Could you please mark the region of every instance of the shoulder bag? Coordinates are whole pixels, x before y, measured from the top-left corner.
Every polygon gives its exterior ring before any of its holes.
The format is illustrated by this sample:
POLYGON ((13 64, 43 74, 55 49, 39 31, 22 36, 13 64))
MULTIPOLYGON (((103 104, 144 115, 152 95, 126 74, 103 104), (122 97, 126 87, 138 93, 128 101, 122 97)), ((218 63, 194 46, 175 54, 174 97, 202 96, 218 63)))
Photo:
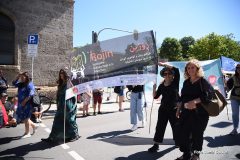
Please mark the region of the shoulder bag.
MULTIPOLYGON (((225 107, 227 104, 227 102, 225 98, 218 90, 214 89, 214 94, 212 100, 207 104, 201 103, 201 104, 208 113, 210 117, 211 116, 214 117, 219 115, 225 107)), ((200 84, 202 92, 203 92, 203 88, 204 90, 205 88, 202 83, 202 80, 200 80, 200 84)))

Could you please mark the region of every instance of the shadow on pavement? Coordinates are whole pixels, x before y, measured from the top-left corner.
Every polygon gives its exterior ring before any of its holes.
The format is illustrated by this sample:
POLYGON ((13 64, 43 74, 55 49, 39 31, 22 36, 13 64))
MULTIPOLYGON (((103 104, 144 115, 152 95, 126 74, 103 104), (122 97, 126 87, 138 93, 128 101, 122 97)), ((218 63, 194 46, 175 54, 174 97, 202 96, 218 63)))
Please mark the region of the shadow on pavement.
MULTIPOLYGON (((0 152, 0 156, 4 155, 8 155, 15 154, 16 157, 22 157, 29 153, 29 152, 43 150, 51 148, 60 144, 50 144, 40 141, 41 142, 27 144, 25 145, 19 146, 14 148, 8 149, 5 150, 0 152)), ((49 159, 48 155, 43 155, 43 157, 39 157, 37 158, 45 159, 49 159)), ((54 159, 54 158, 55 157, 51 158, 54 159)))
MULTIPOLYGON (((136 137, 125 135, 122 136, 114 137, 103 139, 100 140, 106 142, 113 144, 122 146, 133 145, 152 145, 153 143, 153 138, 148 138, 136 137)), ((164 139, 162 144, 161 142, 161 145, 175 145, 174 141, 172 140, 174 139, 164 139)))
POLYGON ((239 159, 240 159, 240 153, 239 153, 234 156, 239 159))
POLYGON ((210 147, 215 147, 230 146, 240 145, 240 135, 233 136, 228 134, 226 135, 221 135, 214 138, 212 137, 204 137, 204 139, 208 141, 208 142, 207 146, 210 147))
POLYGON ((129 130, 115 131, 113 131, 105 133, 100 133, 86 138, 88 139, 92 139, 103 138, 103 139, 107 138, 111 138, 116 137, 120 135, 125 134, 132 132, 129 128, 129 130))
POLYGON ((230 122, 220 122, 218 123, 212 124, 211 126, 218 128, 225 128, 233 124, 230 122))
POLYGON ((43 119, 50 116, 50 117, 54 117, 56 113, 56 110, 50 110, 48 111, 43 113, 42 118, 43 119))
POLYGON ((24 158, 22 157, 11 156, 7 156, 5 157, 0 157, 0 160, 24 160, 24 158))
POLYGON ((15 137, 8 137, 0 138, 0 145, 6 144, 11 142, 11 141, 20 139, 21 137, 22 136, 19 136, 15 137))
POLYGON ((102 115, 114 113, 114 111, 106 111, 108 112, 103 112, 100 114, 96 113, 96 115, 93 115, 93 113, 90 113, 90 116, 86 116, 88 117, 85 116, 85 117, 81 114, 83 113, 77 113, 76 117, 79 118, 84 118, 97 116, 101 116, 102 115))
POLYGON ((129 157, 118 157, 114 160, 156 160, 161 158, 161 157, 175 149, 174 145, 173 147, 171 147, 156 153, 150 153, 146 151, 144 151, 136 153, 133 154, 128 156, 129 157))
POLYGON ((105 101, 101 103, 104 104, 111 104, 116 103, 118 102, 109 101, 105 101))

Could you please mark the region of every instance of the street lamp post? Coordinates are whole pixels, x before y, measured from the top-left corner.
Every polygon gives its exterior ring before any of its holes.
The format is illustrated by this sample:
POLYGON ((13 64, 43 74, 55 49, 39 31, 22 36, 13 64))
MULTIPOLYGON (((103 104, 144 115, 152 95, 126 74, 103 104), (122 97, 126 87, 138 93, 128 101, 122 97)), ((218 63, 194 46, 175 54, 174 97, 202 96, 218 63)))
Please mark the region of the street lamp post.
POLYGON ((99 35, 102 31, 107 30, 112 30, 121 32, 132 33, 134 34, 134 39, 138 39, 138 31, 136 30, 132 31, 134 32, 119 29, 111 28, 104 28, 102 29, 97 33, 93 31, 92 32, 92 43, 96 43, 98 40, 99 35))

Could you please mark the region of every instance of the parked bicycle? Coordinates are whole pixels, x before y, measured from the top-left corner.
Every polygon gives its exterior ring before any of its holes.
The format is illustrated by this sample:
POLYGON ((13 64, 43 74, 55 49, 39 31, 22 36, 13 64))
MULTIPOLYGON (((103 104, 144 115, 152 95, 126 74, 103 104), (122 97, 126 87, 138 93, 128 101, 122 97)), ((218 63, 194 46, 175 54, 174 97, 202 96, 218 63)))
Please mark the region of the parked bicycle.
POLYGON ((127 101, 128 100, 132 99, 131 98, 131 91, 127 91, 126 94, 127 101))
POLYGON ((31 120, 37 123, 40 123, 41 122, 41 118, 46 114, 43 113, 46 113, 50 109, 53 102, 53 98, 52 97, 48 97, 48 96, 38 91, 42 89, 40 88, 35 88, 36 92, 39 97, 39 102, 40 104, 35 106, 34 108, 33 106, 33 111, 32 115, 31 120))

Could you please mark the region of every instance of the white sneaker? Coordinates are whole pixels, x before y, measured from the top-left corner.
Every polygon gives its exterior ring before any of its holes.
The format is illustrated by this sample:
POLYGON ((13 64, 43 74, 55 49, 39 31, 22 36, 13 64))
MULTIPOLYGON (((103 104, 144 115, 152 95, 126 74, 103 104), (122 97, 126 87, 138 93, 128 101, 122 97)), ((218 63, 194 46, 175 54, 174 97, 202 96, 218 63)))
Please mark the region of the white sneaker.
POLYGON ((136 123, 135 125, 132 125, 134 126, 130 129, 133 131, 134 131, 138 128, 136 123))
POLYGON ((39 126, 40 125, 35 124, 35 128, 34 126, 32 135, 34 135, 36 132, 39 126))
POLYGON ((24 135, 21 137, 23 139, 31 137, 31 134, 29 133, 24 135))
POLYGON ((233 129, 230 133, 230 135, 237 135, 238 133, 237 129, 233 129))

